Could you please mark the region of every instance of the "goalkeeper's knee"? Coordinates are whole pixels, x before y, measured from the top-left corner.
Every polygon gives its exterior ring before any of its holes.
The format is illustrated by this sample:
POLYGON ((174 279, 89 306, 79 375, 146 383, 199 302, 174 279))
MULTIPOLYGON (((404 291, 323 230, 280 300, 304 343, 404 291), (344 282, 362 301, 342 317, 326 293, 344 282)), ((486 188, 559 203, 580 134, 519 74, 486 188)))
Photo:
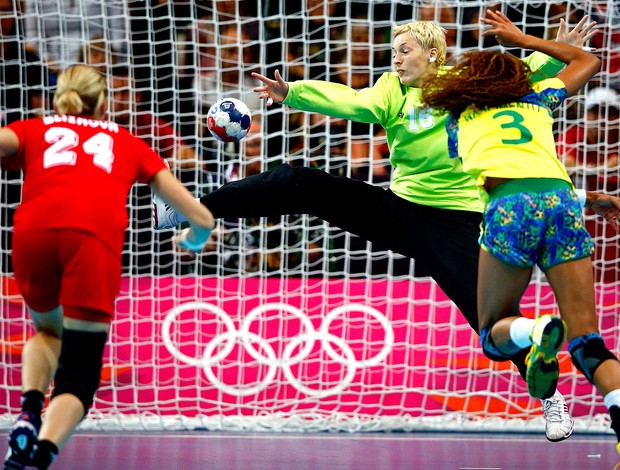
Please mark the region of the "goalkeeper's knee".
POLYGON ((582 372, 591 383, 594 383, 593 376, 597 368, 605 361, 609 359, 618 360, 607 348, 604 343, 602 336, 596 333, 578 336, 569 342, 568 348, 573 363, 578 370, 582 372))
POLYGON ((94 395, 99 386, 103 352, 108 334, 104 332, 89 332, 64 329, 62 336, 62 344, 58 367, 55 377, 55 386, 52 397, 67 393, 74 395, 82 402, 86 414, 93 401, 94 395))
POLYGON ((280 184, 288 187, 292 190, 307 189, 312 189, 314 194, 317 192, 317 186, 330 180, 331 175, 321 170, 302 166, 298 167, 294 167, 289 164, 284 163, 279 165, 272 170, 269 178, 270 184, 280 184))

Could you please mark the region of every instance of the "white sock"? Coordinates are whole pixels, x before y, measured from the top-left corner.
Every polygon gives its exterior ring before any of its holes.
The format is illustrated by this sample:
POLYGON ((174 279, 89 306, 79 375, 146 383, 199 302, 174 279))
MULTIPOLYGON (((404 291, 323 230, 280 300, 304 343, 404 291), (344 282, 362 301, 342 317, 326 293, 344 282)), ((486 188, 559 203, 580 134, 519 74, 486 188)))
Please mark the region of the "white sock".
POLYGON ((620 407, 620 389, 617 389, 612 391, 605 395, 604 400, 605 405, 608 409, 612 406, 616 406, 620 407))
POLYGON ((521 349, 525 348, 532 345, 532 342, 530 338, 530 334, 534 324, 536 320, 527 318, 521 317, 513 321, 510 326, 510 338, 513 343, 521 349))

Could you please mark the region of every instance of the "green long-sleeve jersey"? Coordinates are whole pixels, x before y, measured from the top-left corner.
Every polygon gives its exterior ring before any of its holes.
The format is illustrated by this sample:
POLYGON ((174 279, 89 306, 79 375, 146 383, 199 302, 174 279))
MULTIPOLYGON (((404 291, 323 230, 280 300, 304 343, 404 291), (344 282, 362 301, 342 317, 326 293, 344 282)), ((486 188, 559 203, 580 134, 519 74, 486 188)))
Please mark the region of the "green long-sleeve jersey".
MULTIPOLYGON (((446 116, 421 105, 421 92, 419 88, 402 85, 396 72, 389 72, 383 74, 373 86, 358 91, 341 84, 311 80, 303 80, 289 83, 289 91, 283 103, 300 110, 320 113, 330 116, 360 122, 381 124, 386 131, 391 163, 394 168, 391 190, 401 197, 419 204, 447 209, 483 212, 483 206, 476 183, 473 178, 463 171, 461 160, 449 158, 445 124, 446 116)), ((524 59, 534 72, 531 78, 535 81, 556 75, 564 64, 548 56, 537 52, 524 59)))

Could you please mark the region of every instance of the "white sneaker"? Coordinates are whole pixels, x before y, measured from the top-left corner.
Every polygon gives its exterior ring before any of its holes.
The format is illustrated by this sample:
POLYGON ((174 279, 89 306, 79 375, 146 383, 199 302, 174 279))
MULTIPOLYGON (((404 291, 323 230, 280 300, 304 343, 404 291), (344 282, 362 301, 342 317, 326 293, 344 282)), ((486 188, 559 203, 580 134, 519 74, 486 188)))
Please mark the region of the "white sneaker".
POLYGON ((177 212, 154 192, 152 197, 153 213, 153 227, 158 230, 174 228, 179 224, 177 217, 177 212))
POLYGON ((569 413, 565 399, 560 392, 556 390, 553 396, 548 399, 541 399, 545 420, 545 430, 547 439, 552 442, 558 442, 566 439, 570 437, 573 431, 574 423, 569 413))

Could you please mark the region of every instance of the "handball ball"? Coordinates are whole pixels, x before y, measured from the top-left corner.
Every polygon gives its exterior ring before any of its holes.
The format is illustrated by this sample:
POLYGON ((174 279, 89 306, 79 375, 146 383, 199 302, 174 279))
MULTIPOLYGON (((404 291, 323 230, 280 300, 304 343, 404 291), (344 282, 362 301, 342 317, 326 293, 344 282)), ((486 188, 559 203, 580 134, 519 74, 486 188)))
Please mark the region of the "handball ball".
POLYGON ((218 101, 211 106, 208 113, 207 126, 212 135, 221 142, 236 142, 243 138, 249 131, 251 123, 251 114, 246 104, 237 99, 231 98, 227 98, 218 101))

